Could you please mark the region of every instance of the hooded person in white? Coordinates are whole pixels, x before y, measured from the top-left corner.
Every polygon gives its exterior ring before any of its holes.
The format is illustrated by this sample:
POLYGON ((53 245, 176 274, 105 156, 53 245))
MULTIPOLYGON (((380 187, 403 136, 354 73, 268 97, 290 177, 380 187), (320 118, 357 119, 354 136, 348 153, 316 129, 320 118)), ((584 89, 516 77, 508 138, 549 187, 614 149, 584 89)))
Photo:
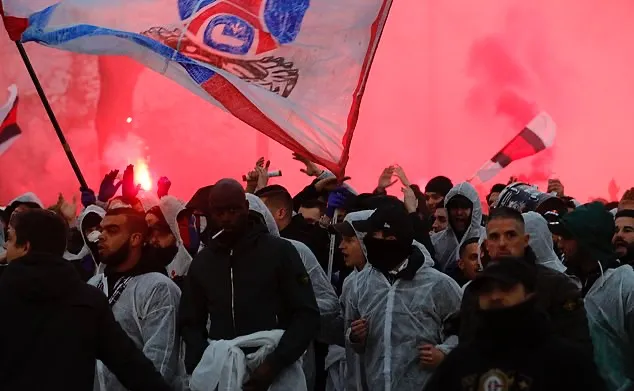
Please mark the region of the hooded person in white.
POLYGON ((445 207, 447 210, 449 223, 446 229, 431 236, 431 240, 434 246, 436 262, 439 270, 446 273, 450 273, 457 267, 457 263, 459 256, 459 249, 462 243, 467 239, 473 237, 486 237, 486 230, 482 225, 482 208, 480 199, 477 192, 473 186, 466 181, 455 186, 449 192, 445 198, 445 207), (469 203, 471 204, 470 215, 470 221, 463 221, 468 217, 467 212, 470 211, 462 207, 469 203), (455 224, 462 224, 466 225, 463 232, 459 232, 455 224), (454 206, 458 203, 458 207, 454 206))
MULTIPOLYGON (((293 244, 300 256, 305 267, 311 282, 320 313, 320 331, 317 339, 327 344, 333 344, 340 340, 341 328, 340 318, 341 311, 336 294, 323 269, 319 264, 317 259, 310 249, 304 243, 289 239, 285 239, 293 244)), ((250 210, 256 212, 262 216, 270 234, 280 237, 279 231, 274 218, 265 204, 260 198, 252 194, 246 194, 250 210)), ((306 377, 306 382, 309 390, 313 390, 315 377, 315 364, 312 343, 304 357, 303 367, 306 377)))
POLYGON ((90 255, 95 265, 95 274, 97 273, 97 269, 99 266, 99 260, 97 246, 98 238, 100 234, 98 230, 98 224, 91 227, 86 226, 88 221, 90 221, 94 224, 97 220, 101 221, 107 212, 104 209, 96 205, 88 205, 80 214, 78 218, 78 228, 84 244, 79 253, 77 254, 72 254, 67 251, 64 255, 64 259, 71 261, 84 259, 86 257, 90 255))
POLYGON ((2 212, 4 222, 4 226, 2 226, 2 236, 0 242, 0 261, 6 257, 6 251, 3 246, 5 241, 5 231, 11 216, 16 210, 21 210, 25 208, 44 208, 43 204, 39 198, 32 192, 28 192, 17 197, 9 202, 2 212))
MULTIPOLYGON (((167 195, 162 197, 157 206, 163 216, 156 216, 158 220, 165 221, 169 228, 177 249, 172 261, 166 266, 167 272, 169 277, 173 278, 185 276, 193 259, 185 246, 179 226, 179 218, 181 214, 186 208, 183 202, 172 196, 167 195)), ((147 211, 146 220, 150 224, 150 215, 155 213, 155 206, 147 211)), ((151 238, 151 244, 155 246, 161 246, 160 240, 151 238)))
MULTIPOLYGON (((142 255, 145 238, 134 236, 138 234, 130 219, 134 218, 136 225, 144 224, 143 217, 139 212, 127 212, 131 209, 120 210, 116 209, 107 212, 101 224, 102 231, 99 241, 99 251, 102 262, 107 266, 103 273, 96 274, 88 283, 104 291, 109 300, 114 317, 127 334, 161 374, 167 383, 179 389, 182 380, 181 375, 184 370, 179 361, 180 344, 177 329, 177 314, 181 293, 179 288, 160 269, 142 255), (111 248, 121 237, 128 235, 119 249, 111 248), (128 246, 124 256, 116 257, 120 261, 115 263, 115 254, 119 255, 124 246, 128 246), (120 265, 134 265, 129 269, 122 271, 120 265)), ((114 375, 99 361, 97 365, 95 390, 106 391, 121 391, 125 390, 114 375)))
MULTIPOLYGON (((365 383, 365 377, 363 363, 362 361, 363 357, 353 350, 350 344, 345 344, 345 349, 338 346, 331 346, 328 355, 326 359, 328 371, 328 376, 327 391, 363 391, 369 389, 365 383), (344 364, 336 366, 337 361, 341 361, 344 364)), ((367 251, 363 242, 366 233, 357 231, 351 223, 358 221, 363 221, 368 219, 374 211, 370 210, 353 212, 346 215, 343 222, 351 225, 360 247, 364 261, 363 266, 359 268, 355 267, 351 273, 344 279, 340 301, 344 318, 348 317, 353 310, 351 299, 354 296, 357 289, 357 277, 360 272, 368 266, 367 259, 367 251)), ((347 257, 353 254, 344 255, 344 258, 347 262, 347 257)), ((344 247, 345 237, 340 247, 344 247)))
POLYGON ((429 253, 413 242, 413 230, 405 208, 387 207, 377 209, 365 223, 364 230, 359 226, 360 222, 353 224, 354 229, 367 232, 364 241, 370 266, 359 272, 355 280, 356 289, 352 290, 349 301, 350 311, 346 310, 345 324, 348 331, 346 340, 354 350, 362 354, 367 387, 371 391, 417 391, 422 390, 432 374, 434 369, 457 344, 457 337, 443 334, 444 323, 459 310, 462 291, 455 281, 448 276, 434 269, 429 253))
POLYGON ((534 212, 527 212, 522 214, 525 224, 526 233, 529 234, 529 245, 536 257, 536 264, 542 265, 565 274, 566 269, 554 250, 552 234, 548 226, 548 223, 544 217, 538 213, 534 212))

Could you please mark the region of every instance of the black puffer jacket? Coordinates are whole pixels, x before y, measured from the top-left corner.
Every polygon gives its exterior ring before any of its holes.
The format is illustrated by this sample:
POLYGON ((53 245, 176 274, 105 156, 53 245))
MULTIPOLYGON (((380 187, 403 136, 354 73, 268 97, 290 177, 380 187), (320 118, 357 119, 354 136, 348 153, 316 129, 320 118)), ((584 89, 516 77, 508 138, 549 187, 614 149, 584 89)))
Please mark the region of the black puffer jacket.
POLYGON ((297 360, 316 336, 319 326, 320 315, 310 280, 297 251, 289 241, 270 235, 262 223, 251 221, 247 234, 232 248, 223 248, 215 241, 194 258, 184 283, 180 312, 181 331, 186 344, 186 367, 189 374, 194 370, 208 345, 207 338, 214 340, 227 340, 265 330, 280 329, 286 330, 277 348, 266 360, 274 368, 279 371, 297 360), (208 316, 212 319, 208 335, 206 329, 208 316))
POLYGON ((170 390, 152 364, 134 344, 115 320, 106 298, 101 291, 82 282, 71 264, 60 257, 42 254, 30 254, 9 263, 0 281, 0 313, 2 317, 0 324, 0 390, 91 390, 93 386, 96 360, 101 360, 118 378, 123 385, 131 390, 170 390))

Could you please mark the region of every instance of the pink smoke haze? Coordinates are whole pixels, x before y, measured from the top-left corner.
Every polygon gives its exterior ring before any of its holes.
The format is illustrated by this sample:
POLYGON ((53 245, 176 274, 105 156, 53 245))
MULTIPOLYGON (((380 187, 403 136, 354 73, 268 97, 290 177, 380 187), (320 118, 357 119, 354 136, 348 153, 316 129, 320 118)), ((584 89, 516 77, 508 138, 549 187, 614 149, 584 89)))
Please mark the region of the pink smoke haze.
MULTIPOLYGON (((432 176, 444 174, 456 182, 469 178, 529 121, 537 111, 546 110, 558 124, 558 135, 553 149, 513 165, 484 187, 506 181, 510 175, 526 174, 542 186, 549 177, 559 177, 569 194, 583 201, 596 197, 612 199, 634 185, 634 171, 631 164, 634 142, 634 3, 630 0, 534 0, 530 2, 505 0, 399 0, 394 3, 371 73, 351 151, 347 174, 353 178, 351 184, 360 191, 372 191, 384 166, 397 163, 404 167, 411 181, 422 185, 432 176), (614 178, 621 190, 608 192, 610 180, 614 178)), ((97 192, 101 178, 95 127, 96 119, 100 125, 126 134, 123 139, 109 141, 105 148, 106 166, 123 170, 126 163, 148 162, 148 173, 155 181, 165 174, 173 183, 172 194, 187 199, 200 187, 227 176, 238 179, 254 165, 257 151, 267 147, 256 147, 256 132, 178 85, 149 70, 143 70, 135 84, 125 81, 128 68, 117 69, 120 84, 108 86, 108 94, 121 94, 121 99, 109 99, 110 106, 97 108, 100 85, 96 59, 28 44, 27 48, 88 181, 97 192), (133 91, 127 104, 125 89, 133 91)), ((15 81, 23 93, 19 119, 25 135, 1 158, 0 205, 24 191, 33 191, 52 204, 59 191, 76 193, 79 187, 15 49, 3 33, 0 46, 4 66, 0 67, 0 101, 5 100, 4 88, 15 81)), ((271 141, 268 148, 271 169, 282 169, 284 176, 273 180, 295 192, 309 182, 287 150, 271 141)))

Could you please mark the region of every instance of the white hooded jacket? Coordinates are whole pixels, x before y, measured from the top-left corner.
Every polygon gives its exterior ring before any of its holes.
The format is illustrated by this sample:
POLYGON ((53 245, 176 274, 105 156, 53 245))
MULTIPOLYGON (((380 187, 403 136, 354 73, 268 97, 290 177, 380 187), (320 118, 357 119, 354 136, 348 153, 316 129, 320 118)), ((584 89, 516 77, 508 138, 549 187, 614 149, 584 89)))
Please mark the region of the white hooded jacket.
POLYGON ((461 240, 459 241, 450 223, 446 229, 431 236, 431 240, 435 250, 435 257, 440 271, 446 272, 456 265, 459 257, 459 249, 463 242, 468 239, 473 237, 486 238, 486 230, 482 225, 482 208, 479 196, 474 187, 469 182, 463 182, 453 187, 449 192, 445 198, 445 208, 453 197, 460 195, 464 196, 473 204, 470 225, 467 229, 461 240))
POLYGON ((346 308, 345 325, 348 330, 353 321, 363 318, 368 321, 368 332, 365 345, 353 344, 348 338, 346 342, 363 356, 363 368, 369 391, 418 391, 423 389, 433 373, 432 369, 420 369, 418 346, 425 344, 431 344, 447 355, 458 343, 457 337, 443 334, 443 325, 451 315, 459 311, 462 293, 461 289, 453 279, 433 268, 433 261, 423 246, 416 242, 412 244, 419 249, 425 259, 416 272, 412 280, 397 279, 392 285, 383 273, 370 266, 358 273, 354 281, 355 287, 350 293, 349 303, 350 309, 346 308))
MULTIPOLYGON (((78 224, 77 226, 81 235, 84 244, 82 248, 78 254, 72 254, 67 251, 64 255, 64 259, 71 261, 80 260, 89 255, 93 256, 93 260, 97 259, 91 251, 87 244, 87 239, 83 232, 84 227, 83 226, 84 221, 87 216, 92 213, 96 214, 102 218, 102 220, 106 213, 104 209, 96 205, 90 205, 81 212, 78 218, 78 224)), ((99 265, 94 265, 97 267, 99 265)))
POLYGON ((193 258, 185 248, 178 224, 178 217, 181 212, 186 209, 183 202, 172 196, 167 195, 161 198, 158 205, 164 217, 168 224, 173 235, 175 236, 178 248, 178 251, 172 262, 166 266, 168 275, 172 278, 179 276, 184 276, 187 274, 193 258))
POLYGON ((534 212, 527 212, 522 214, 525 224, 526 231, 529 235, 529 245, 536 257, 536 263, 557 271, 563 273, 567 270, 553 249, 553 242, 551 233, 545 218, 538 213, 534 212))
POLYGON ((605 381, 608 391, 622 391, 631 390, 634 385, 634 271, 630 265, 624 265, 614 269, 608 269, 591 287, 584 300, 594 351, 594 356, 599 372, 605 381))

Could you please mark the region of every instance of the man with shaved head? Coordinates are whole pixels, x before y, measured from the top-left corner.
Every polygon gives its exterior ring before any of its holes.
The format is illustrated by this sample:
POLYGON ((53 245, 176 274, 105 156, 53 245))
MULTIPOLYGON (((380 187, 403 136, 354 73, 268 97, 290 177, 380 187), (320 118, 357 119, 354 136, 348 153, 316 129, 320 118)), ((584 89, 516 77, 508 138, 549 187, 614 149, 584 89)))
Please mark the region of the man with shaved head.
MULTIPOLYGON (((200 361, 209 341, 230 340, 262 331, 281 329, 285 331, 278 345, 250 375, 243 387, 245 391, 266 391, 284 369, 299 359, 317 334, 320 316, 310 280, 299 255, 291 243, 283 239, 270 235, 262 217, 256 214, 250 214, 245 192, 239 183, 230 179, 223 179, 214 185, 209 194, 209 203, 206 210, 211 238, 209 245, 194 258, 184 284, 180 313, 180 323, 183 337, 187 346, 185 361, 187 372, 191 374, 200 361), (208 318, 212 320, 207 329, 208 318)), ((254 353, 258 348, 245 349, 245 354, 254 353)))

